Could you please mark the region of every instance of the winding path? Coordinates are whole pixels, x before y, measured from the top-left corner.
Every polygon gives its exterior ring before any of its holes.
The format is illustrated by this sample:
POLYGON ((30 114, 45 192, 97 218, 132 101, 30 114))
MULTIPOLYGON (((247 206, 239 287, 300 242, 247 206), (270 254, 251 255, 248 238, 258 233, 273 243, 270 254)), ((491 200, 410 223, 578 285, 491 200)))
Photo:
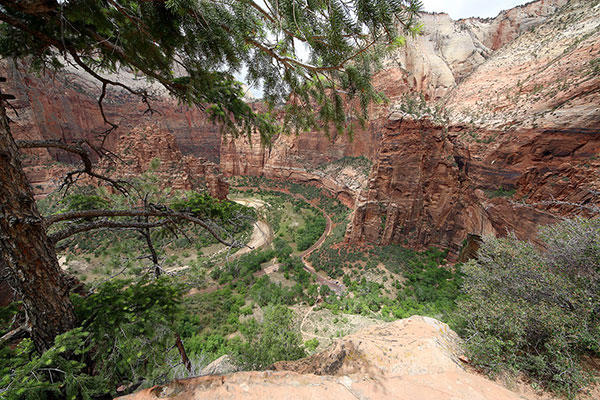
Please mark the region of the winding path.
MULTIPOLYGON (((248 243, 232 255, 238 257, 272 242, 273 238, 273 234, 271 226, 265 220, 258 219, 254 224, 252 233, 248 243)), ((264 207, 265 203, 258 199, 246 198, 233 200, 233 202, 257 209, 264 207)), ((189 265, 181 266, 165 269, 166 272, 172 274, 190 269, 189 265)), ((228 249, 226 248, 218 251, 212 254, 213 257, 228 249)), ((220 285, 217 289, 222 287, 224 285, 220 285)))
POLYGON ((339 281, 324 277, 318 274, 317 272, 307 259, 310 254, 320 248, 326 239, 331 234, 332 226, 332 221, 328 214, 323 210, 318 207, 313 205, 313 206, 321 211, 326 220, 326 226, 325 230, 321 236, 310 248, 299 254, 303 262, 306 271, 314 275, 318 283, 326 285, 337 294, 340 295, 346 290, 345 286, 339 281))
MULTIPOLYGON (((253 232, 249 241, 245 246, 235 253, 236 256, 240 256, 265 245, 270 244, 273 239, 273 232, 271 226, 265 221, 258 219, 254 224, 253 232)), ((232 200, 235 202, 242 205, 254 208, 257 210, 265 206, 265 202, 256 199, 246 198, 241 199, 232 200)))
MULTIPOLYGON (((275 188, 268 188, 260 187, 261 189, 266 190, 276 191, 290 195, 307 203, 319 210, 326 219, 326 227, 320 238, 311 246, 306 250, 297 255, 302 259, 304 269, 315 277, 317 283, 328 286, 336 294, 341 295, 345 292, 346 288, 341 282, 319 275, 307 259, 310 254, 320 248, 326 239, 331 234, 332 226, 332 221, 328 214, 321 208, 311 203, 303 196, 299 194, 290 193, 289 191, 275 188)), ((252 250, 270 243, 273 238, 272 227, 262 220, 256 222, 251 240, 246 247, 239 250, 235 255, 238 256, 252 250)), ((275 264, 255 273, 255 276, 261 276, 267 274, 272 274, 278 270, 280 264, 275 264)), ((250 198, 244 198, 233 201, 246 205, 259 209, 258 202, 250 198)), ((198 293, 207 293, 215 291, 227 285, 223 284, 215 287, 192 291, 187 295, 198 293)), ((255 188, 245 187, 238 187, 237 190, 250 190, 255 188)))
MULTIPOLYGON (((332 221, 328 214, 321 208, 313 204, 303 196, 299 194, 295 194, 283 189, 258 186, 260 189, 281 192, 306 202, 320 211, 326 220, 326 227, 320 238, 310 247, 298 255, 301 259, 305 270, 313 275, 319 284, 328 286, 333 291, 337 294, 340 295, 344 293, 346 289, 344 285, 340 281, 325 277, 317 273, 317 272, 307 259, 310 254, 320 248, 326 239, 331 234, 332 226, 332 221)), ((264 270, 260 271, 258 275, 270 274, 278 270, 279 264, 275 264, 275 265, 268 267, 264 270)), ((238 187, 237 190, 250 190, 256 188, 246 187, 238 187)))

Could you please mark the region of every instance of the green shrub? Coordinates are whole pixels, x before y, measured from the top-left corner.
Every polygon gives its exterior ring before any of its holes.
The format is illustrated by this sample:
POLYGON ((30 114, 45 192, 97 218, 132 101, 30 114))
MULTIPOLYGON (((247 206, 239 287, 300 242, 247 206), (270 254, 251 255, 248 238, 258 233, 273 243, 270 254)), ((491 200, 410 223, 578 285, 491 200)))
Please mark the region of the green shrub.
POLYGON ((324 232, 326 227, 326 223, 325 219, 322 215, 318 214, 306 218, 306 226, 300 228, 296 231, 295 238, 298 250, 302 251, 306 250, 315 243, 324 232))
POLYGON ((168 281, 160 279, 153 282, 114 280, 99 287, 95 293, 84 298, 75 296, 74 301, 78 318, 81 323, 79 327, 56 338, 54 346, 40 355, 35 349, 30 339, 25 339, 15 348, 4 346, 0 348, 0 398, 5 399, 79 399, 106 398, 108 394, 117 395, 116 388, 121 385, 154 384, 169 373, 168 366, 171 356, 179 357, 173 349, 174 334, 171 321, 173 315, 179 310, 178 301, 181 295, 180 289, 172 285, 168 281))
POLYGON ((300 334, 292 328, 293 313, 285 306, 278 305, 265 308, 263 321, 262 323, 247 330, 246 335, 247 341, 240 346, 240 352, 237 358, 238 361, 244 369, 254 370, 258 370, 266 368, 274 362, 282 360, 295 360, 304 357, 306 354, 302 345, 300 334))
POLYGON ((305 348, 311 353, 315 351, 318 347, 319 346, 319 342, 317 338, 313 338, 309 340, 307 340, 304 344, 305 348))
POLYGON ((494 190, 484 190, 484 192, 488 198, 510 197, 514 196, 516 192, 516 189, 506 189, 501 186, 500 187, 494 190))
POLYGON ((63 202, 67 204, 67 209, 70 211, 77 211, 97 209, 109 208, 110 202, 96 194, 72 194, 64 199, 63 202))
POLYGON ((588 381, 589 377, 581 366, 581 355, 600 355, 600 221, 578 219, 565 222, 543 229, 541 235, 548 251, 542 252, 531 244, 517 240, 513 235, 503 239, 486 238, 479 252, 477 261, 473 260, 464 265, 465 280, 464 289, 467 297, 459 303, 459 331, 466 340, 467 349, 475 363, 493 373, 500 371, 524 372, 550 389, 574 396, 588 381))

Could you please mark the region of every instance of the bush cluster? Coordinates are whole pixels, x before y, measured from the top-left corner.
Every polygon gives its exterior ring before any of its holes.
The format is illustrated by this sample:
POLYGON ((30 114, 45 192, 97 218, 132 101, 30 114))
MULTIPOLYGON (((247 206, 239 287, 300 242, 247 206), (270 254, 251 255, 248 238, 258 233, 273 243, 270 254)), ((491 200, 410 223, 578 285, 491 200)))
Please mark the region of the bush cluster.
POLYGON ((475 363, 492 373, 500 371, 524 372, 548 388, 572 396, 589 381, 589 375, 582 367, 581 360, 584 355, 600 356, 600 220, 575 219, 542 229, 540 237, 543 241, 544 251, 527 242, 519 241, 513 235, 503 239, 486 238, 478 254, 478 259, 467 263, 464 267, 465 278, 463 287, 467 297, 459 302, 460 318, 459 331, 466 340, 468 350, 475 363))

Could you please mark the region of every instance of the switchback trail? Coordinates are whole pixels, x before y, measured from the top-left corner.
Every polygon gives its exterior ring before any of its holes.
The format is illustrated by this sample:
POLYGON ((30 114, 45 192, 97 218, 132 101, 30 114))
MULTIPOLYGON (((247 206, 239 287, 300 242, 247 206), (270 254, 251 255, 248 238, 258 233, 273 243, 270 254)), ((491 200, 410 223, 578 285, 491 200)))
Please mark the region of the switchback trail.
MULTIPOLYGON (((313 275, 319 284, 327 286, 337 294, 340 295, 344 293, 346 289, 342 283, 336 280, 318 274, 317 272, 307 259, 311 253, 319 249, 330 234, 332 229, 332 221, 328 214, 324 210, 312 203, 302 195, 289 192, 288 190, 283 189, 259 186, 260 189, 281 192, 303 201, 318 209, 322 214, 326 220, 326 227, 320 238, 309 248, 298 255, 301 259, 305 270, 313 275)), ((253 187, 237 187, 236 189, 243 191, 247 191, 257 189, 253 187)), ((269 267, 269 273, 276 272, 278 265, 269 267)), ((261 271, 260 275, 262 275, 266 272, 261 271)))
MULTIPOLYGON (((308 261, 307 258, 313 252, 320 248, 326 239, 330 235, 332 228, 332 220, 324 210, 308 201, 305 197, 299 194, 295 194, 283 189, 258 187, 261 189, 281 192, 306 202, 320 211, 326 220, 326 227, 320 238, 310 247, 298 255, 302 260, 304 269, 315 277, 317 283, 327 286, 338 295, 342 295, 346 289, 342 283, 336 280, 320 275, 308 261)), ((264 221, 260 221, 263 223, 260 227, 255 224, 255 230, 261 231, 261 236, 265 239, 257 241, 256 246, 251 246, 255 249, 271 242, 273 237, 272 228, 264 221)), ((199 293, 210 293, 227 286, 223 284, 213 287, 199 290, 195 289, 191 290, 188 295, 199 293)), ((255 277, 276 272, 279 268, 279 264, 275 264, 255 273, 255 277)), ((257 203, 253 199, 247 198, 236 200, 237 202, 257 208, 257 203)), ((236 187, 241 191, 249 191, 255 189, 254 187, 236 187)), ((236 255, 241 255, 243 250, 251 251, 252 249, 245 247, 237 252, 236 255)), ((255 237, 254 231, 252 237, 255 237)))

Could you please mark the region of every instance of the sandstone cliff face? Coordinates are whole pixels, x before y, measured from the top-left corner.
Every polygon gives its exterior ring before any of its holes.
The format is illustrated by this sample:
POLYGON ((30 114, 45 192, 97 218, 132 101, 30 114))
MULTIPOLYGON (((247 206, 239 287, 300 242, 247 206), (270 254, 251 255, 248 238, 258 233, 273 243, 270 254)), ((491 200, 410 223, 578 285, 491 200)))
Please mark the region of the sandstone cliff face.
MULTIPOLYGON (((350 242, 406 243, 414 247, 441 245, 456 249, 468 233, 503 235, 512 230, 520 237, 535 240, 537 225, 554 222, 557 217, 582 213, 587 215, 599 205, 598 156, 600 149, 600 71, 595 67, 600 59, 600 4, 572 0, 555 14, 544 17, 544 21, 489 55, 487 60, 478 66, 441 100, 445 108, 444 119, 418 109, 411 115, 391 113, 393 117, 386 123, 381 146, 366 190, 360 195, 347 236, 350 242), (410 117, 412 122, 394 123, 391 119, 410 117), (422 119, 421 125, 413 122, 422 119)), ((502 27, 502 18, 512 17, 504 21, 515 21, 527 10, 543 13, 565 3, 536 2, 504 13, 492 21, 466 20, 461 22, 472 24, 486 23, 502 27)), ((443 87, 425 79, 428 84, 415 87, 432 97, 443 87)), ((488 41, 492 49, 499 39, 480 34, 481 43, 488 41)), ((405 99, 398 99, 392 109, 397 108, 405 99)), ((444 19, 445 15, 436 15, 431 18, 444 19)))
POLYGON ((555 12, 567 2, 567 0, 542 0, 501 12, 495 19, 486 19, 472 18, 454 21, 446 14, 423 14, 424 34, 414 39, 408 38, 406 45, 389 56, 385 63, 385 74, 389 76, 390 71, 394 71, 394 84, 404 86, 406 90, 396 90, 388 91, 388 96, 402 93, 407 90, 422 93, 427 100, 437 100, 444 97, 481 64, 491 57, 494 52, 513 40, 522 33, 543 23, 555 12))
POLYGON ((126 136, 121 139, 117 146, 116 152, 119 156, 119 160, 101 160, 99 167, 115 172, 109 172, 114 178, 127 179, 138 177, 144 172, 149 171, 155 176, 160 186, 178 190, 187 190, 203 188, 216 198, 225 199, 229 191, 228 183, 216 164, 200 157, 182 154, 174 135, 157 126, 148 126, 144 128, 135 128, 126 136))
MULTIPOLYGON (((95 141, 98 135, 110 127, 103 122, 97 103, 101 88, 98 83, 82 71, 69 67, 59 74, 43 73, 37 75, 31 72, 23 65, 16 65, 12 62, 6 61, 0 67, 1 75, 7 77, 5 91, 16 94, 17 100, 13 104, 18 113, 11 128, 14 136, 23 139, 79 139, 83 137, 95 141)), ((158 86, 151 86, 150 90, 156 94, 150 104, 156 112, 152 115, 138 97, 119 89, 109 88, 104 104, 107 118, 120 126, 109 136, 106 145, 109 150, 115 150, 121 137, 128 134, 132 128, 150 125, 155 125, 174 136, 179 147, 184 155, 193 154, 217 163, 219 159, 220 137, 218 126, 212 124, 200 109, 181 106, 158 86)), ((133 87, 148 87, 146 82, 126 72, 118 74, 118 80, 125 81, 133 87)), ((76 159, 67 153, 51 154, 56 161, 71 162, 76 159)))
POLYGON ((370 159, 374 158, 380 139, 380 120, 373 120, 367 128, 358 130, 352 139, 346 136, 335 136, 329 139, 322 132, 312 132, 295 135, 283 135, 273 138, 271 147, 262 146, 258 137, 236 139, 226 136, 222 139, 220 167, 225 175, 249 175, 307 183, 312 183, 325 188, 349 206, 353 205, 358 191, 366 185, 367 174, 364 170, 354 168, 350 165, 346 171, 338 171, 332 174, 328 164, 342 158, 363 156, 370 159))
MULTIPOLYGON (((161 182, 172 184, 175 189, 189 189, 201 180, 219 199, 227 195, 228 187, 218 168, 221 137, 219 127, 210 122, 206 115, 197 108, 190 108, 179 105, 158 87, 152 87, 157 94, 151 104, 156 113, 146 113, 146 107, 137 97, 118 89, 110 90, 104 104, 108 120, 120 126, 106 137, 105 148, 128 160, 117 169, 119 177, 129 177, 146 170, 152 158, 159 158, 162 162, 159 173, 161 182)), ((82 72, 70 67, 63 73, 57 74, 43 73, 38 76, 27 71, 23 65, 16 65, 11 62, 4 62, 0 69, 2 75, 8 78, 5 91, 16 94, 17 100, 12 103, 16 110, 11 127, 14 138, 23 140, 64 139, 68 141, 84 138, 97 145, 109 126, 104 123, 97 103, 100 88, 96 82, 82 72)), ((67 152, 51 149, 25 150, 24 166, 37 196, 44 196, 56 189, 65 173, 71 169, 68 165, 80 162, 78 156, 67 152)), ((119 74, 119 80, 125 79, 133 88, 145 85, 130 74, 119 74)), ((90 152, 91 158, 96 158, 96 153, 90 152)))
MULTIPOLYGON (((128 135, 121 138, 112 155, 105 156, 95 163, 94 171, 116 180, 123 180, 131 182, 141 178, 144 182, 155 184, 160 188, 168 188, 174 190, 206 190, 213 196, 219 199, 226 199, 229 192, 229 184, 217 165, 205 159, 194 156, 183 156, 172 134, 155 125, 140 128, 133 128, 128 135)), ((54 191, 63 183, 63 179, 67 172, 74 170, 77 167, 67 164, 55 163, 50 165, 29 167, 25 170, 36 191, 36 195, 41 196, 54 191), (39 179, 43 181, 43 185, 36 186, 35 182, 40 171, 44 172, 39 179)), ((83 175, 77 180, 81 184, 106 186, 105 182, 83 175)), ((108 190, 115 191, 112 187, 108 186, 108 190)))
POLYGON ((598 60, 600 56, 600 4, 582 0, 572 0, 557 13, 548 17, 546 22, 520 36, 500 49, 460 84, 445 101, 453 123, 471 123, 480 128, 500 128, 508 130, 518 127, 536 129, 577 131, 584 129, 596 129, 600 120, 600 100, 598 60))
POLYGON ((121 398, 125 400, 147 400, 167 397, 174 400, 225 399, 366 399, 431 400, 444 398, 462 400, 507 400, 524 398, 478 375, 466 371, 460 360, 460 341, 456 334, 445 324, 430 318, 415 316, 409 318, 368 328, 342 339, 324 352, 298 361, 276 363, 273 367, 274 371, 254 372, 238 372, 233 374, 201 377, 175 381, 167 385, 155 387, 121 398))
POLYGON ((535 29, 525 33, 503 47, 461 83, 446 100, 446 107, 454 109, 450 114, 451 124, 464 124, 468 133, 459 135, 457 140, 469 148, 471 155, 470 176, 477 188, 492 189, 494 185, 517 190, 514 199, 526 204, 493 204, 491 208, 504 207, 508 212, 502 213, 505 220, 516 219, 532 208, 558 215, 586 212, 600 202, 598 176, 598 156, 600 149, 600 70, 594 66, 600 61, 600 3, 572 0, 535 29))
POLYGON ((389 120, 385 127, 381 143, 371 175, 368 188, 362 192, 354 210, 351 224, 347 232, 347 239, 352 242, 363 241, 382 244, 401 243, 416 247, 426 247, 432 244, 457 249, 460 241, 468 233, 488 234, 493 232, 483 207, 478 201, 468 178, 465 152, 455 147, 445 136, 443 129, 426 120, 415 121, 407 117, 399 120, 389 120))
MULTIPOLYGON (((494 19, 471 18, 453 22, 446 14, 424 14, 425 34, 408 42, 384 62, 384 69, 374 76, 375 87, 385 92, 392 104, 372 108, 369 127, 357 131, 353 140, 346 137, 328 137, 316 132, 275 137, 271 148, 262 147, 257 139, 222 137, 201 112, 178 106, 160 93, 154 105, 163 114, 144 117, 142 103, 124 93, 114 92, 107 102, 108 118, 119 118, 122 128, 109 139, 108 147, 115 150, 131 130, 151 126, 171 135, 182 156, 194 156, 218 163, 225 175, 255 175, 315 184, 327 189, 355 210, 346 238, 351 242, 404 243, 417 247, 432 245, 458 247, 467 234, 503 234, 512 229, 522 238, 534 238, 537 224, 550 223, 560 216, 586 212, 598 205, 599 182, 600 68, 600 3, 582 0, 539 0, 501 13, 494 19), (395 111, 407 100, 405 95, 423 95, 433 110, 434 103, 444 112, 400 113, 395 111), (373 161, 372 170, 330 167, 342 158, 363 156, 373 161)), ((15 104, 20 116, 12 127, 19 138, 70 138, 104 129, 95 101, 99 88, 74 70, 50 80, 24 75, 9 64, 6 68, 14 93, 24 93, 15 104)), ((29 152, 30 177, 40 191, 49 190, 48 180, 62 171, 61 166, 42 168, 32 165, 75 160, 63 153, 29 152)), ((173 171, 175 184, 183 188, 189 183, 177 174, 196 175, 182 167, 182 172, 173 171)), ((145 163, 156 151, 135 145, 143 150, 145 163)), ((148 142, 148 146, 164 146, 159 142, 148 142)), ((225 186, 220 177, 213 186, 225 186)))

